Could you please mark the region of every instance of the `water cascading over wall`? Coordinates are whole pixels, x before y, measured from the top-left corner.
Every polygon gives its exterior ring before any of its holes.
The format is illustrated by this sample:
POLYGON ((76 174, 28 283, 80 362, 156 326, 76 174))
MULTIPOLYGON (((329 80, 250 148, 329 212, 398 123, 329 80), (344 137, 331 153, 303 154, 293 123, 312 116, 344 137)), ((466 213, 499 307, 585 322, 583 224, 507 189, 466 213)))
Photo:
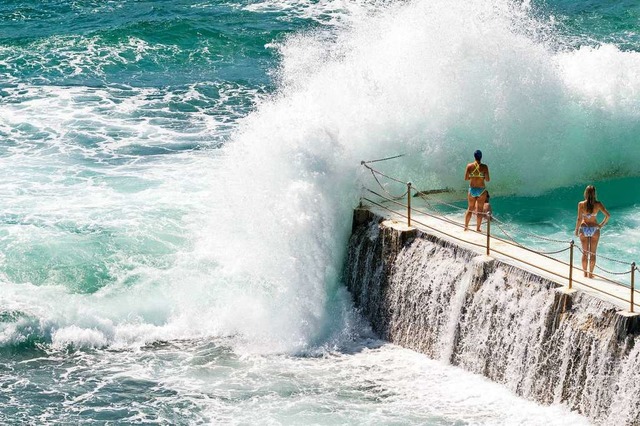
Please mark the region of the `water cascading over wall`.
POLYGON ((506 386, 520 396, 545 404, 562 403, 599 423, 640 425, 640 347, 635 346, 638 318, 619 315, 620 308, 583 292, 570 294, 560 291, 558 284, 518 268, 487 257, 417 230, 401 231, 383 222, 381 218, 366 210, 356 210, 344 278, 356 304, 382 338, 487 377, 506 386))

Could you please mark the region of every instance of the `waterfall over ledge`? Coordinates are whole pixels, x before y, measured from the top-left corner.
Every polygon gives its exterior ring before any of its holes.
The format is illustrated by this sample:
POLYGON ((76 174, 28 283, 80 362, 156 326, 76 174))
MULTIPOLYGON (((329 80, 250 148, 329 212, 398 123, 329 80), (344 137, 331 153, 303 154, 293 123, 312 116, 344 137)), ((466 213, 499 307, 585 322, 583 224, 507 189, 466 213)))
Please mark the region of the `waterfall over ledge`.
POLYGON ((616 305, 582 292, 566 293, 554 282, 498 260, 493 259, 416 229, 401 230, 368 210, 355 210, 353 231, 349 243, 345 280, 357 306, 370 321, 374 330, 384 339, 478 374, 504 385, 520 396, 545 404, 562 403, 598 423, 640 425, 640 347, 634 345, 640 329, 638 316, 625 316, 616 305))

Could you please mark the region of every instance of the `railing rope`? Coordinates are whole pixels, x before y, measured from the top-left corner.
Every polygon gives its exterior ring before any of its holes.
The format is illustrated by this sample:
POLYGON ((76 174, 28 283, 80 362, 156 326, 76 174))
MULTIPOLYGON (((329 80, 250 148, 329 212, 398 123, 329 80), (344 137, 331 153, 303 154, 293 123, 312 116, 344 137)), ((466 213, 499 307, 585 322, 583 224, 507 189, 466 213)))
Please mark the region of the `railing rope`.
POLYGON ((361 161, 361 164, 364 165, 366 164, 380 162, 402 157, 406 155, 407 154, 401 154, 393 156, 379 159, 365 161, 361 161))

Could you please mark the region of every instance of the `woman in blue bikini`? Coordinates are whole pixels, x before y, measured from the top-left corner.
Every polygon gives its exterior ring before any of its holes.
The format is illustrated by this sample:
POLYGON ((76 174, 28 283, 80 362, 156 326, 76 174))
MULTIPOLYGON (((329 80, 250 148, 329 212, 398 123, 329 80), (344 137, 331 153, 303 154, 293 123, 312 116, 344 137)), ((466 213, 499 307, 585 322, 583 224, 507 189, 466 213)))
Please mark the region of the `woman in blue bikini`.
POLYGON ((578 213, 575 231, 575 235, 580 237, 582 248, 582 266, 585 277, 593 278, 593 272, 596 261, 596 251, 600 235, 600 229, 610 220, 610 215, 604 205, 596 199, 596 188, 592 185, 588 185, 585 190, 584 195, 585 200, 578 203, 578 213), (597 216, 598 212, 602 212, 605 216, 602 222, 598 223, 597 216))
POLYGON ((476 150, 474 153, 475 162, 467 164, 465 172, 465 180, 469 180, 468 201, 468 209, 465 216, 465 226, 464 231, 468 230, 468 226, 472 215, 475 212, 477 216, 477 231, 481 232, 482 214, 487 195, 485 183, 490 181, 489 170, 487 165, 481 163, 482 153, 480 150, 476 150))

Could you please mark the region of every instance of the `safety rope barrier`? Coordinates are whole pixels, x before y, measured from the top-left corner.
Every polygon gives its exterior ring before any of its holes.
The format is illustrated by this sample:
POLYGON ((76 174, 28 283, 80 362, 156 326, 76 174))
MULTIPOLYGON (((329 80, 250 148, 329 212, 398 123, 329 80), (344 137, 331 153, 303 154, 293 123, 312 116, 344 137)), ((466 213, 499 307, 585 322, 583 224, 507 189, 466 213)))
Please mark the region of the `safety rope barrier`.
MULTIPOLYGON (((438 232, 443 235, 445 235, 453 239, 457 239, 456 237, 450 234, 419 221, 414 219, 414 222, 419 224, 426 228, 431 229, 438 232)), ((363 199, 367 201, 392 213, 400 215, 402 217, 407 218, 407 216, 394 210, 388 208, 370 199, 365 198, 363 199)), ((469 241, 466 243, 479 247, 483 247, 483 245, 469 241)), ((375 194, 376 192, 370 191, 371 192, 375 194)), ((399 202, 398 204, 402 205, 399 202)))
MULTIPOLYGON (((507 238, 514 244, 518 246, 542 255, 558 254, 563 252, 569 250, 569 247, 552 251, 547 251, 531 249, 521 244, 504 229, 506 222, 503 222, 493 215, 491 217, 498 225, 498 227, 507 238)), ((571 241, 554 239, 528 232, 518 229, 518 231, 538 239, 551 242, 569 244, 571 241)), ((422 199, 434 210, 440 214, 444 214, 436 208, 430 203, 430 198, 420 191, 416 194, 422 199)), ((458 206, 438 200, 434 200, 435 202, 466 212, 469 210, 458 206)), ((485 212, 473 212, 477 215, 481 215, 486 216, 485 212)))
MULTIPOLYGON (((620 300, 630 302, 619 296, 597 288, 576 279, 572 279, 572 271, 581 269, 573 265, 573 255, 574 241, 557 239, 552 238, 525 231, 497 218, 490 213, 478 212, 472 212, 477 216, 487 216, 487 240, 486 244, 487 254, 490 254, 490 239, 500 241, 539 255, 569 267, 569 286, 570 290, 572 281, 620 300), (527 236, 544 241, 570 245, 557 250, 545 251, 528 247, 517 241, 505 228, 509 228, 527 236), (495 222, 501 232, 507 239, 503 239, 491 234, 490 229, 491 222, 495 222), (571 250, 569 263, 550 256, 559 254, 571 250)), ((407 209, 407 215, 387 207, 363 196, 364 200, 383 209, 407 219, 407 225, 411 226, 411 212, 414 211, 428 217, 432 217, 455 226, 467 229, 464 225, 449 218, 436 207, 433 203, 446 206, 468 214, 468 209, 440 200, 428 197, 425 192, 412 188, 411 183, 395 178, 375 169, 367 164, 403 157, 405 154, 374 160, 362 161, 361 165, 368 169, 379 186, 390 198, 384 196, 368 188, 362 187, 372 194, 382 199, 407 209), (401 195, 397 196, 390 193, 377 176, 381 176, 394 182, 406 185, 408 189, 401 195), (420 197, 436 215, 411 207, 412 190, 416 192, 415 196, 420 197), (408 196, 406 205, 397 201, 408 196)), ((640 272, 640 266, 636 266, 635 262, 630 263, 584 250, 579 247, 577 248, 582 254, 593 255, 612 262, 630 266, 629 270, 622 272, 611 271, 594 264, 597 269, 614 276, 631 275, 631 287, 603 276, 591 273, 591 277, 596 277, 613 284, 631 289, 630 306, 630 312, 634 312, 634 306, 639 304, 634 303, 634 293, 640 293, 634 286, 634 271, 640 272)), ((564 275, 543 268, 493 248, 493 251, 551 274, 567 279, 564 275)), ((428 225, 413 218, 413 222, 417 223, 424 227, 457 240, 461 239, 428 225)), ((464 239, 465 243, 480 247, 485 245, 469 241, 464 239)))
POLYGON ((626 265, 628 266, 629 264, 630 263, 626 262, 616 259, 608 257, 604 255, 589 251, 584 251, 580 248, 578 246, 579 251, 580 251, 585 254, 590 255, 597 256, 598 258, 602 258, 610 261, 616 263, 626 265))
MULTIPOLYGON (((502 232, 513 244, 518 246, 522 248, 525 248, 539 254, 547 254, 545 255, 558 254, 567 251, 571 248, 569 247, 563 248, 558 250, 550 251, 543 251, 539 249, 535 249, 524 246, 523 244, 519 242, 513 237, 503 229, 504 222, 496 221, 498 227, 502 232)), ((568 240, 567 244, 571 243, 568 240)))
MULTIPOLYGON (((541 240, 545 241, 565 244, 569 244, 571 240, 563 240, 542 236, 541 235, 526 231, 519 228, 518 227, 518 232, 535 238, 541 240)), ((510 227, 515 228, 515 225, 509 224, 505 222, 501 221, 499 221, 503 224, 510 227)))
MULTIPOLYGON (((571 240, 561 240, 543 236, 533 233, 525 231, 521 229, 516 229, 521 233, 535 238, 540 240, 552 242, 568 244, 571 240)), ((467 212, 467 209, 456 205, 439 200, 433 200, 434 202, 445 205, 452 208, 463 211, 467 212)), ((515 228, 515 226, 507 223, 498 219, 494 214, 492 217, 497 223, 515 228)), ((418 192, 418 196, 425 201, 429 203, 428 198, 425 194, 418 192)), ((478 214, 484 214, 483 212, 478 214)), ((505 235, 507 234, 505 231, 505 235)))
POLYGON ((366 168, 370 170, 374 175, 376 174, 384 177, 391 180, 402 184, 406 184, 407 182, 394 178, 383 173, 369 166, 368 166, 364 161, 360 163, 366 168))
POLYGON ((402 195, 396 196, 395 196, 389 192, 379 180, 373 170, 372 168, 371 171, 373 177, 383 191, 392 198, 395 199, 399 199, 403 198, 408 194, 408 190, 403 193, 402 195))
MULTIPOLYGON (((578 247, 578 249, 582 254, 586 254, 589 256, 595 256, 599 258, 603 258, 607 260, 627 265, 627 263, 620 261, 615 259, 609 258, 603 255, 594 253, 589 251, 585 251, 578 247)), ((624 272, 615 272, 607 270, 597 265, 593 265, 596 266, 594 267, 606 273, 608 273, 614 275, 626 275, 631 273, 631 269, 624 272)))
POLYGON ((401 154, 393 156, 379 159, 374 160, 362 161, 361 164, 366 164, 379 162, 386 161, 392 159, 399 158, 404 156, 407 154, 401 154))

